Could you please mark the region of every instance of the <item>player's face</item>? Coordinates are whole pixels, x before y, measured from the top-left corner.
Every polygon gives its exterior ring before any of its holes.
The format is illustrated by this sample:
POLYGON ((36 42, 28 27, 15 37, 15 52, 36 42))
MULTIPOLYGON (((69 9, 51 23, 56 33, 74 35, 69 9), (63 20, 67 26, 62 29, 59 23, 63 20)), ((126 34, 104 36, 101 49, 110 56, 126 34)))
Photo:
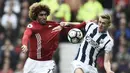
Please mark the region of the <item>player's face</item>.
POLYGON ((98 26, 99 24, 99 32, 105 32, 108 28, 109 27, 108 20, 106 19, 102 19, 104 18, 99 17, 98 26))
POLYGON ((39 12, 37 20, 39 23, 43 25, 46 24, 47 17, 47 13, 44 11, 40 11, 42 12, 39 12))

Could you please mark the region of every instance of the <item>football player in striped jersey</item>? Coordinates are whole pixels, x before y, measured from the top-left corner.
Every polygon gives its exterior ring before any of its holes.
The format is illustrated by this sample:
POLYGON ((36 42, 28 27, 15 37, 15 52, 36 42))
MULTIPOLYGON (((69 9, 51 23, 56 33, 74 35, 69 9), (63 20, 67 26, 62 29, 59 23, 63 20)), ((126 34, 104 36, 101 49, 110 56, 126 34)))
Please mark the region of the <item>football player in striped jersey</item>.
MULTIPOLYGON (((109 14, 103 14, 101 15, 100 15, 97 21, 98 22, 92 21, 79 23, 75 22, 74 23, 72 22, 61 22, 61 26, 64 27, 68 26, 70 27, 83 28, 85 27, 85 33, 86 33, 82 42, 80 45, 79 49, 74 61, 72 62, 73 72, 71 73, 98 73, 96 66, 97 65, 96 62, 98 56, 100 52, 105 51, 104 58, 104 67, 106 71, 106 73, 114 73, 111 69, 111 64, 110 62, 112 49, 114 44, 113 41, 113 40, 108 31, 108 29, 111 24, 111 18, 109 14)), ((55 30, 57 29, 59 28, 55 28, 55 30)))

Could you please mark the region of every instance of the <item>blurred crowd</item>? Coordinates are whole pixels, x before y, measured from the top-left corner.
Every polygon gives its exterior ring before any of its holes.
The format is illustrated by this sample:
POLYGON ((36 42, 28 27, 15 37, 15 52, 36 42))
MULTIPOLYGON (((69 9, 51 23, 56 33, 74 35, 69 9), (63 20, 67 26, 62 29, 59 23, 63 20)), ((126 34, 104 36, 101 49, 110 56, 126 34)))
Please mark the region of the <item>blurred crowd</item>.
MULTIPOLYGON (((112 15, 112 25, 109 29, 109 31, 111 35, 114 40, 115 44, 113 48, 112 57, 112 68, 115 72, 116 73, 130 73, 130 0, 40 0, 0 0, 0 73, 22 73, 22 71, 25 61, 27 57, 27 54, 21 52, 21 40, 22 36, 27 24, 31 21, 28 16, 29 6, 33 3, 37 1, 39 1, 44 4, 46 4, 50 7, 51 11, 51 15, 48 18, 48 20, 53 20, 58 22, 65 21, 80 22, 90 20, 97 19, 97 16, 103 13, 108 13, 112 15)), ((103 65, 103 52, 97 60, 99 73, 105 73, 104 70, 105 72, 103 65)), ((66 37, 62 37, 61 40, 61 42, 68 42, 66 37)), ((56 58, 56 62, 60 62, 57 60, 56 58)), ((58 54, 56 54, 57 56, 55 57, 58 57, 58 54)))

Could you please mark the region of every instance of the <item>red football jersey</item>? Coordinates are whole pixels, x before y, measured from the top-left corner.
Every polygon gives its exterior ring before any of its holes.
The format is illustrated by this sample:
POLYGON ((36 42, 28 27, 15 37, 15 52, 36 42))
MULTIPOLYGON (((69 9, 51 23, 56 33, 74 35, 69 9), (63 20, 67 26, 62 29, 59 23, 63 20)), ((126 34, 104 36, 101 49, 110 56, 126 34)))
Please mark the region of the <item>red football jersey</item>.
POLYGON ((29 24, 27 26, 26 31, 25 29, 24 35, 22 40, 22 44, 23 44, 27 45, 29 41, 29 57, 36 60, 48 60, 52 59, 52 56, 56 49, 57 49, 59 40, 59 35, 60 31, 52 32, 52 29, 60 24, 57 23, 52 21, 47 21, 46 25, 42 25, 37 22, 38 21, 34 21, 29 24))

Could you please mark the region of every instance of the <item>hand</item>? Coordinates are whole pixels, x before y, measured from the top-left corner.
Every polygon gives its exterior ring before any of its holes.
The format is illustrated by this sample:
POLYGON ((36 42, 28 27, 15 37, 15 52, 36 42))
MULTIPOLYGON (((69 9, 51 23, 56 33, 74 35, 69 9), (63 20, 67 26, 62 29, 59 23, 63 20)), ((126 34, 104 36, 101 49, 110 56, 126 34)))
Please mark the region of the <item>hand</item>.
POLYGON ((60 24, 62 27, 67 26, 69 26, 69 22, 60 22, 60 24))
POLYGON ((115 73, 113 71, 109 71, 106 73, 115 73))
POLYGON ((22 47, 22 52, 25 53, 29 50, 28 49, 26 45, 22 45, 21 49, 22 47))
POLYGON ((51 32, 61 31, 62 30, 62 26, 58 25, 60 26, 58 26, 52 29, 53 31, 51 32))

